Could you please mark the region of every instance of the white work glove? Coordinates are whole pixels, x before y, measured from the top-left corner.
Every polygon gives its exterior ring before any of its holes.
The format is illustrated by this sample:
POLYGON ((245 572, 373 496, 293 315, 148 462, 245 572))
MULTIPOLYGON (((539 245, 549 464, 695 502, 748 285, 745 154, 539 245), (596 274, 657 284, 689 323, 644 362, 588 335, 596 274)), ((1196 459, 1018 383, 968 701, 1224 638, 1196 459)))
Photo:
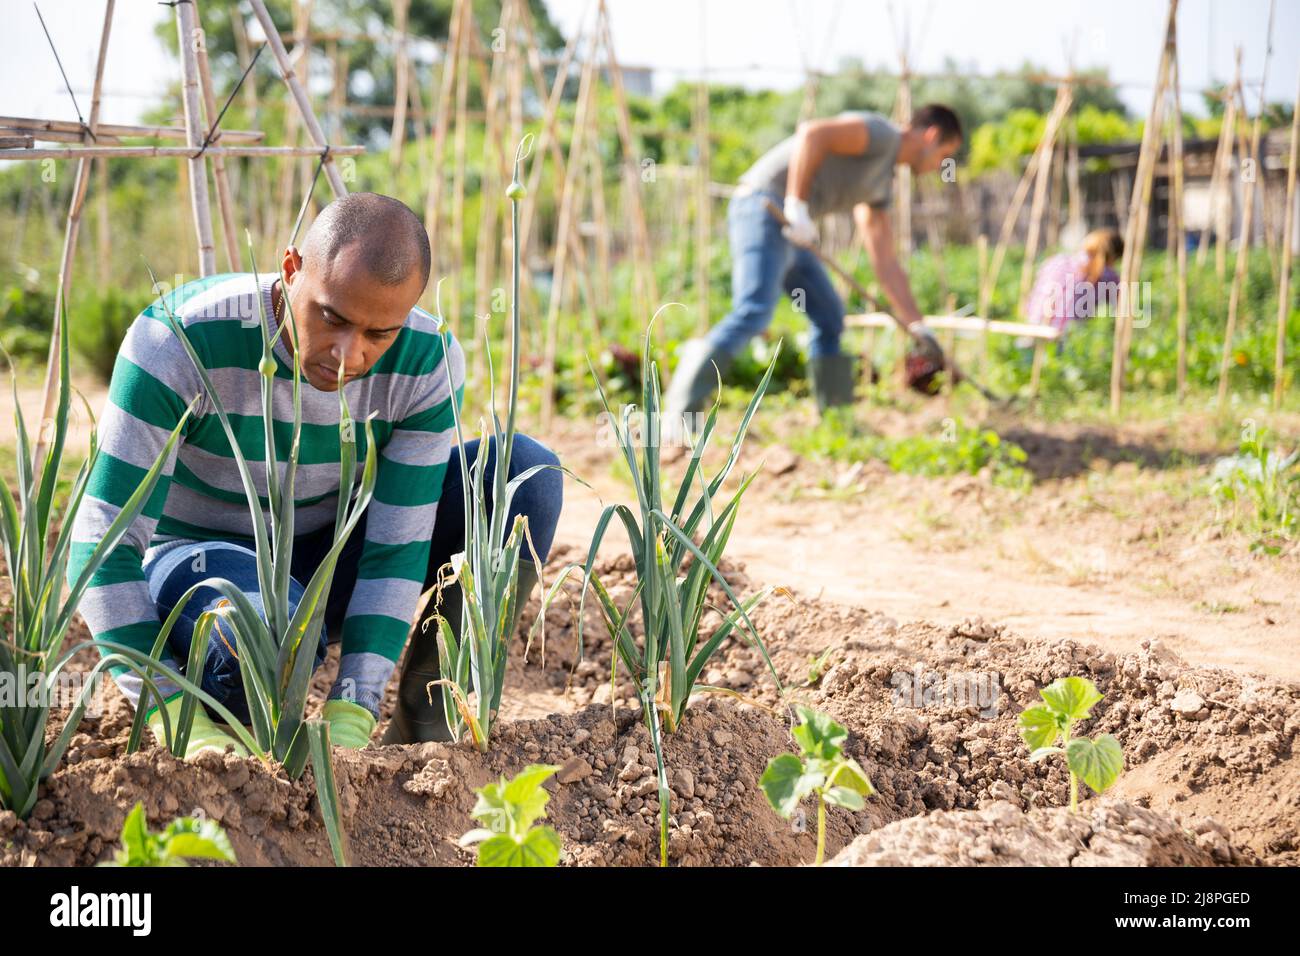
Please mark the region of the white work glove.
POLYGON ((800 246, 812 246, 818 243, 818 230, 810 216, 807 202, 791 196, 786 196, 784 200, 783 213, 787 223, 782 232, 789 241, 800 246))

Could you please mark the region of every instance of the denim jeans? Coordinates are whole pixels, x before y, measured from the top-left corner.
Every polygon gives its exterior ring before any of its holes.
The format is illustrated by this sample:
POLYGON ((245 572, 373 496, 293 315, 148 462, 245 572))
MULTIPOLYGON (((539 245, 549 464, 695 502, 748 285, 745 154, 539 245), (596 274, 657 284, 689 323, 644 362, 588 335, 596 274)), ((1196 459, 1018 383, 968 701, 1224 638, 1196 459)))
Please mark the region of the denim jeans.
POLYGON ((765 207, 766 194, 759 192, 733 197, 729 205, 728 223, 732 265, 732 311, 708 333, 708 341, 717 349, 734 358, 749 340, 768 327, 782 291, 791 296, 796 308, 805 312, 814 327, 809 352, 814 357, 839 354, 844 321, 844 306, 823 266, 812 252, 789 242, 781 233, 781 226, 765 207))
MULTIPOLYGON (((239 588, 266 620, 257 575, 255 552, 244 544, 224 541, 170 541, 147 550, 142 570, 162 621, 190 587, 208 578, 225 578, 239 588)), ((538 472, 518 487, 511 504, 506 534, 517 515, 527 515, 531 536, 539 558, 545 562, 553 541, 562 503, 562 473, 552 467, 538 472)), ((452 448, 432 535, 425 589, 435 584, 438 569, 464 548, 465 532, 459 447, 452 448)), ((210 638, 200 686, 246 724, 250 721, 233 636, 225 627, 210 638)), ((338 636, 354 588, 365 536, 365 514, 342 549, 334 572, 323 625, 315 651, 317 668, 325 661, 327 641, 338 636)), ((290 567, 290 610, 295 610, 308 582, 332 545, 333 525, 296 537, 290 567)), ((187 659, 195 625, 202 612, 216 607, 222 596, 212 587, 203 587, 185 605, 168 639, 168 651, 182 668, 187 659)), ((526 435, 516 435, 508 474, 513 477, 536 464, 558 465, 556 454, 526 435)), ((484 484, 490 514, 495 444, 490 438, 484 484)), ((473 463, 480 443, 478 439, 466 442, 467 462, 473 463)))

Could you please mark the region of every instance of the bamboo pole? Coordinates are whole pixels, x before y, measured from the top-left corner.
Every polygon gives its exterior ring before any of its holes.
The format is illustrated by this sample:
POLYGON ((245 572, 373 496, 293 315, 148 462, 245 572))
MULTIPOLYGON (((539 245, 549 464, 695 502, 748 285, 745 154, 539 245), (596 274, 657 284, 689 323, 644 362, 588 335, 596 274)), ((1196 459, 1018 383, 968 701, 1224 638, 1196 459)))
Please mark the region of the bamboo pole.
POLYGON ((1260 141, 1263 116, 1266 105, 1266 82, 1270 57, 1274 4, 1270 4, 1268 35, 1262 73, 1257 113, 1252 125, 1249 152, 1255 174, 1246 180, 1243 187, 1242 229, 1238 245, 1236 265, 1230 294, 1228 315, 1221 358, 1217 398, 1218 407, 1223 408, 1227 398, 1232 342, 1234 336, 1241 291, 1244 286, 1252 235, 1255 185, 1262 175, 1260 151, 1260 141))
MULTIPOLYGON (((62 318, 70 291, 72 267, 82 213, 92 170, 92 160, 86 158, 79 161, 66 223, 45 379, 41 418, 32 461, 34 481, 39 482, 47 447, 53 435, 53 418, 57 401, 62 335, 62 318)), ((106 0, 105 10, 97 55, 89 117, 85 133, 92 137, 97 129, 101 102, 103 79, 115 0, 106 0)))
MULTIPOLYGON (((616 106, 615 115, 625 161, 632 160, 632 172, 638 171, 632 133, 630 114, 621 70, 615 52, 606 0, 599 0, 598 17, 598 34, 604 45, 609 76, 616 106)), ((630 180, 629 198, 632 211, 634 262, 634 271, 637 285, 643 289, 645 314, 650 314, 658 298, 645 213, 641 199, 638 175, 630 180)))
POLYGON ((1173 98, 1170 161, 1172 168, 1172 191, 1169 228, 1176 240, 1177 286, 1177 336, 1176 395, 1181 400, 1186 393, 1188 287, 1187 282, 1187 249, 1184 219, 1184 149, 1182 121, 1180 72, 1176 46, 1171 62, 1171 86, 1173 98))
MULTIPOLYGON (((544 82, 529 11, 524 4, 524 25, 528 37, 529 61, 536 95, 545 102, 538 140, 538 147, 534 152, 534 160, 529 172, 527 188, 530 195, 536 195, 544 165, 546 151, 551 153, 557 180, 562 183, 566 177, 566 163, 556 130, 558 113, 569 71, 575 56, 579 40, 583 33, 581 28, 575 30, 567 42, 549 96, 544 96, 544 82)), ((523 206, 521 221, 521 258, 526 255, 530 241, 535 203, 528 203, 523 206)), ((581 23, 587 23, 585 15, 581 23)))
POLYGON ((1212 231, 1215 232, 1215 242, 1223 242, 1222 237, 1217 231, 1219 220, 1220 192, 1222 188, 1221 176, 1224 164, 1225 141, 1230 134, 1230 125, 1228 121, 1228 102, 1224 101, 1224 110, 1214 157, 1208 191, 1210 206, 1205 224, 1201 230, 1197 246, 1196 264, 1198 268, 1203 267, 1208 257, 1209 239, 1212 231))
POLYGON ((543 390, 541 402, 541 424, 544 431, 550 425, 554 406, 555 360, 558 337, 559 308, 563 293, 569 244, 565 239, 568 235, 575 201, 577 171, 581 168, 582 146, 587 124, 586 119, 592 97, 595 51, 599 35, 594 33, 589 41, 589 55, 583 65, 565 177, 560 194, 557 230, 558 238, 547 313, 545 349, 543 361, 543 390))
POLYGON ((1150 204, 1150 194, 1155 162, 1160 146, 1160 119, 1175 38, 1175 29, 1178 0, 1169 0, 1163 44, 1152 102, 1140 148, 1138 166, 1130 202, 1121 272, 1119 302, 1114 331, 1110 391, 1110 405, 1112 413, 1118 413, 1121 405, 1132 325, 1132 288, 1139 274, 1145 235, 1146 212, 1150 204))
POLYGON ((1057 88, 1057 99, 1050 114, 1046 129, 1038 147, 1039 156, 1035 180, 1034 197, 1032 201, 1018 296, 1018 313, 1024 315, 1031 286, 1043 214, 1045 209, 1051 175, 1056 138, 1072 100, 1071 86, 1067 83, 1057 88), (1055 124, 1050 121, 1057 117, 1055 124))
POLYGON ((456 69, 456 90, 453 143, 452 218, 452 278, 450 299, 453 321, 459 322, 461 318, 461 287, 464 262, 464 188, 466 168, 468 82, 470 36, 475 28, 472 6, 466 2, 460 45, 460 57, 456 69))
POLYGON ((986 314, 1005 255, 1031 184, 1037 176, 1042 161, 1043 143, 1053 139, 1068 107, 1068 101, 1063 101, 1059 96, 1046 121, 1043 137, 1030 159, 1014 193, 1000 232, 979 298, 979 310, 981 314, 986 314))
POLYGON ((198 244, 200 276, 209 276, 216 272, 210 201, 205 160, 201 152, 205 135, 200 120, 199 72, 196 47, 202 43, 202 35, 198 29, 195 10, 193 3, 178 3, 175 12, 182 71, 182 101, 188 137, 187 144, 194 152, 188 159, 190 197, 198 244))
POLYGON ((396 51, 394 71, 394 107, 391 131, 390 148, 390 160, 395 177, 400 165, 402 150, 405 138, 408 74, 407 28, 410 0, 393 0, 394 26, 396 41, 396 51))
MULTIPOLYGON (((476 346, 482 346, 491 315, 492 280, 495 275, 499 248, 497 240, 498 213, 504 188, 500 177, 503 158, 500 99, 506 80, 506 57, 509 43, 503 48, 493 48, 488 84, 482 90, 485 114, 480 197, 479 223, 476 238, 475 261, 475 294, 476 346)), ((509 36, 513 4, 508 0, 502 5, 499 27, 509 36)), ((485 370, 484 348, 476 347, 474 363, 474 377, 480 380, 485 370)))
MULTIPOLYGON (((249 218, 257 217, 255 226, 260 242, 265 243, 272 234, 270 220, 270 193, 269 164, 250 164, 248 171, 248 183, 249 218)), ((237 8, 230 17, 234 38, 237 61, 241 71, 248 69, 253 55, 243 14, 237 8)), ((260 128, 261 117, 259 97, 255 77, 250 77, 250 81, 244 83, 241 88, 250 123, 260 128)), ((223 131, 223 138, 228 142, 232 142, 232 131, 223 131)))
MULTIPOLYGON (((192 158, 197 151, 196 147, 120 146, 89 146, 72 148, 40 148, 16 150, 0 150, 0 160, 80 159, 85 160, 100 158, 192 158)), ((274 157, 320 157, 323 148, 307 145, 297 146, 231 146, 225 147, 209 146, 203 153, 208 156, 269 158, 274 157)), ((363 145, 330 145, 330 156, 355 156, 366 152, 363 145)))
POLYGON ((1282 237, 1277 338, 1275 349, 1275 377, 1273 397, 1274 408, 1280 408, 1283 402, 1285 386, 1285 359, 1288 316, 1290 309, 1290 276, 1292 261, 1292 249, 1295 235, 1297 166, 1300 149, 1300 80, 1298 80, 1296 97, 1293 111, 1286 191, 1286 199, 1282 237))
MULTIPOLYGON (((218 154, 212 157, 213 181, 216 187, 218 210, 221 218, 224 245, 230 271, 239 272, 239 254, 232 196, 224 156, 218 154)), ((216 127, 218 112, 208 58, 206 38, 201 29, 201 21, 196 6, 193 15, 197 35, 194 43, 202 101, 204 124, 208 130, 204 138, 217 144, 223 136, 216 127)))
MULTIPOLYGON (((439 262, 439 250, 446 244, 441 241, 440 228, 443 186, 445 181, 444 166, 446 142, 452 98, 462 42, 464 15, 468 0, 454 0, 449 31, 449 39, 444 51, 435 110, 436 117, 432 143, 431 177, 425 205, 425 226, 433 244, 433 273, 441 276, 442 268, 439 262)), ((533 204, 524 204, 526 208, 533 204)))
MULTIPOLYGON (((898 168, 898 212, 899 230, 898 241, 900 260, 906 264, 914 249, 912 214, 913 185, 910 165, 900 164, 898 168)), ((910 75, 906 48, 899 46, 900 74, 895 113, 899 126, 905 128, 910 125, 912 115, 910 75)))
MULTIPOLYGON (((695 127, 696 163, 695 190, 695 282, 697 302, 697 333, 703 336, 711 324, 709 295, 710 275, 710 236, 711 230, 709 185, 710 181, 709 104, 709 90, 703 71, 696 90, 695 127)), ((704 8, 701 4, 701 50, 704 46, 704 8)))
MULTIPOLYGON (((64 141, 78 143, 84 141, 84 129, 79 121, 48 120, 7 116, 0 116, 0 130, 33 134, 37 140, 64 141)), ((115 140, 126 137, 149 137, 163 139, 186 140, 187 132, 182 126, 101 124, 96 128, 96 140, 110 139, 115 140)), ((263 132, 249 130, 223 130, 223 139, 229 143, 260 143, 265 137, 263 132)))
MULTIPOLYGON (((97 180, 96 240, 97 252, 98 278, 101 286, 107 288, 111 280, 111 231, 109 223, 109 204, 110 184, 107 159, 102 158, 95 161, 97 180)), ((21 249, 20 242, 16 247, 21 249)))
MULTIPOLYGON (((598 114, 596 110, 588 110, 588 129, 586 135, 589 190, 593 214, 596 266, 595 271, 598 301, 607 303, 611 301, 611 230, 606 207, 604 165, 599 150, 598 114)), ((583 268, 584 275, 589 271, 583 268)))
MULTIPOLYGON (((302 119, 315 145, 322 149, 328 144, 316 118, 306 91, 292 70, 289 58, 263 0, 249 0, 257 18, 262 27, 282 75, 302 115, 302 119)), ((336 150, 331 148, 330 155, 325 158, 323 171, 336 198, 347 195, 348 191, 333 159, 336 150)))

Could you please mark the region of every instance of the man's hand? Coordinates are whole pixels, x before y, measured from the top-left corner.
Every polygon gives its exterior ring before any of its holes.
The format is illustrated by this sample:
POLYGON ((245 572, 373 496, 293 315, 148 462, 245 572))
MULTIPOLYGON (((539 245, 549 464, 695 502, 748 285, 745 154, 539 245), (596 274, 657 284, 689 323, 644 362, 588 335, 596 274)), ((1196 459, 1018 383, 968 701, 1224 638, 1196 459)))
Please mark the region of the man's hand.
POLYGON ((807 202, 792 196, 787 195, 784 201, 783 214, 788 223, 782 230, 783 235, 794 244, 802 246, 812 246, 818 243, 818 230, 810 216, 807 202))
POLYGON ((361 749, 368 744, 377 723, 376 717, 367 709, 358 704, 340 699, 330 699, 324 705, 322 715, 329 725, 331 744, 352 749, 361 749))
POLYGON ((908 330, 911 334, 918 352, 928 361, 937 367, 942 369, 946 365, 944 353, 932 330, 919 321, 909 325, 908 330))
MULTIPOLYGON (((192 759, 200 753, 209 750, 223 754, 227 746, 231 746, 239 757, 247 757, 247 751, 235 738, 214 723, 200 705, 196 709, 184 756, 186 760, 192 759)), ((146 717, 146 723, 160 745, 167 745, 161 708, 153 708, 146 717)), ((179 694, 164 703, 173 735, 177 732, 182 699, 179 694)))

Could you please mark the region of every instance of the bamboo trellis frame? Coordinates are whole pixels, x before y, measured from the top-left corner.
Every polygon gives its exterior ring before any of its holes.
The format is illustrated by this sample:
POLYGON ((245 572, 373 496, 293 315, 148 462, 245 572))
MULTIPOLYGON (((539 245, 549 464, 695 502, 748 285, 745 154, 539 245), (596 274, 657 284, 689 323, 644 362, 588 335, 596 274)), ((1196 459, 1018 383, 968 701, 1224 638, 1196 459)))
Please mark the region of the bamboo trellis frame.
MULTIPOLYGON (((105 0, 103 24, 97 54, 90 112, 86 123, 0 116, 0 129, 9 123, 30 133, 32 141, 81 142, 81 146, 50 147, 22 146, 0 150, 0 158, 24 160, 75 159, 79 161, 66 224, 43 397, 41 423, 32 457, 37 475, 48 444, 56 395, 58 357, 61 351, 61 324, 59 320, 69 294, 73 258, 92 168, 110 158, 182 157, 180 185, 187 190, 194 220, 201 276, 216 272, 207 165, 235 156, 318 155, 337 197, 347 192, 332 156, 360 153, 363 147, 328 146, 305 93, 289 69, 289 60, 262 0, 250 0, 308 130, 316 144, 316 149, 261 146, 262 132, 233 131, 226 134, 229 145, 213 145, 222 131, 215 127, 215 97, 204 75, 206 52, 195 0, 174 4, 181 68, 185 147, 111 145, 124 137, 145 135, 176 139, 183 132, 174 127, 115 124, 99 129, 104 72, 116 0, 105 0), (210 124, 205 127, 201 112, 205 107, 210 124), (84 145, 104 139, 104 145, 84 145)), ((233 209, 224 175, 217 173, 216 181, 226 227, 227 255, 234 258, 229 242, 233 228, 233 209)))

